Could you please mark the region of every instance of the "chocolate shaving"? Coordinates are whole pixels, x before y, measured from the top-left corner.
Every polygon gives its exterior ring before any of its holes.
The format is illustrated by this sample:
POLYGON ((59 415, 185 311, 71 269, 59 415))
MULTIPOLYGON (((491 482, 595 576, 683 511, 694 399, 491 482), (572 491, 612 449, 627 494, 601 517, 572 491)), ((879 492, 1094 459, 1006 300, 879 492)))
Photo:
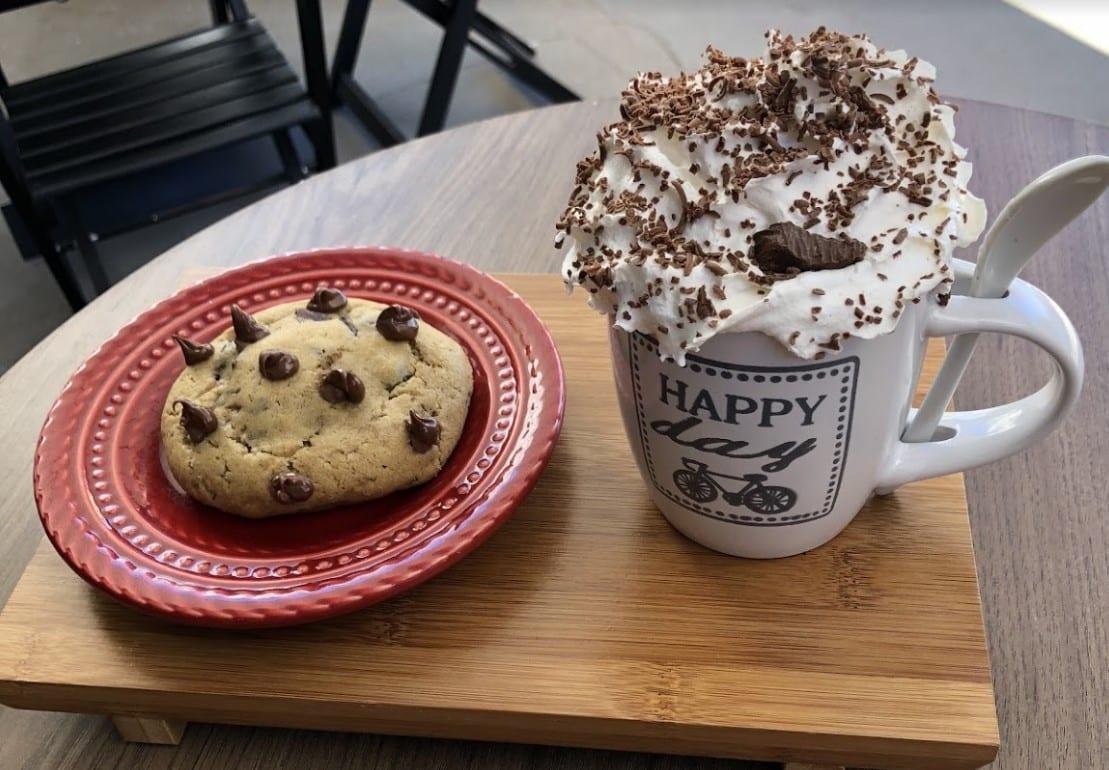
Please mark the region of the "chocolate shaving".
POLYGON ((695 311, 696 315, 699 320, 704 320, 714 315, 715 309, 713 302, 708 298, 705 286, 700 286, 697 292, 695 303, 695 311))

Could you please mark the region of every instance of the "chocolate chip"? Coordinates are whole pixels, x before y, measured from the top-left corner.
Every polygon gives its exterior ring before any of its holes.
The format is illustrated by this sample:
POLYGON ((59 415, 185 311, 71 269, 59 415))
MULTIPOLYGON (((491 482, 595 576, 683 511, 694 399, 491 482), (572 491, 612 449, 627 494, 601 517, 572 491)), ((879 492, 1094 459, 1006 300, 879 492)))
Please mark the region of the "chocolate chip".
POLYGON ((421 417, 414 411, 410 411, 410 416, 407 426, 407 431, 410 445, 416 453, 426 453, 438 442, 441 431, 437 418, 431 417, 421 417))
POLYGON ((354 373, 340 369, 333 369, 325 377, 319 387, 319 392, 322 398, 331 403, 336 403, 348 402, 356 404, 362 402, 365 396, 365 388, 363 382, 354 373))
POLYGON ((789 278, 801 272, 842 268, 861 260, 866 251, 866 246, 858 240, 829 238, 810 233, 794 224, 782 221, 756 233, 749 256, 766 274, 779 278, 789 278))
POLYGON ((376 330, 386 339, 392 341, 410 341, 416 338, 419 327, 419 315, 413 310, 404 306, 394 305, 382 311, 376 320, 376 330))
POLYGON ((305 308, 300 308, 295 311, 295 315, 299 320, 316 321, 324 321, 329 320, 334 317, 326 313, 319 312, 305 308))
POLYGON ((182 399, 174 403, 181 406, 181 415, 180 422, 189 440, 195 444, 200 442, 207 436, 214 432, 219 425, 213 411, 194 402, 182 399))
POLYGON ((285 471, 273 476, 270 483, 270 491, 275 500, 283 504, 303 502, 309 499, 314 491, 313 483, 307 476, 291 471, 285 471))
POLYGON ((339 311, 348 304, 347 298, 340 290, 326 287, 319 287, 307 304, 307 309, 311 311, 326 313, 335 313, 339 311))
POLYGON ((211 358, 214 353, 214 349, 211 344, 203 343, 198 343, 177 335, 172 335, 172 337, 180 347, 186 364, 191 366, 211 358))
POLYGON ((276 381, 287 379, 296 374, 299 369, 299 360, 293 355, 279 350, 267 350, 259 354, 259 371, 265 379, 276 381))
POLYGON ((695 309, 696 315, 699 320, 704 320, 713 315, 715 311, 715 307, 712 302, 708 297, 704 285, 698 289, 695 301, 695 309))
POLYGON ((231 307, 232 324, 234 329, 237 347, 241 350, 247 345, 257 341, 269 335, 270 331, 235 303, 231 307))

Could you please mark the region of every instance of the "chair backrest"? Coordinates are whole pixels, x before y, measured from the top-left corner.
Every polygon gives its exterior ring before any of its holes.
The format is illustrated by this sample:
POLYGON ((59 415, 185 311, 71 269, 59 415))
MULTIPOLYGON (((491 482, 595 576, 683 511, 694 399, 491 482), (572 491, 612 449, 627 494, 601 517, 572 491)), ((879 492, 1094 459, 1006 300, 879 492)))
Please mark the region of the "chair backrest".
POLYGON ((13 192, 9 187, 18 184, 20 188, 25 188, 24 175, 18 152, 15 136, 7 116, 7 111, 4 102, 5 84, 0 86, 0 179, 3 183, 3 187, 13 201, 15 200, 13 192))
POLYGON ((40 255, 50 255, 55 253, 56 246, 47 236, 25 181, 21 163, 17 154, 15 140, 3 103, 3 94, 0 90, 0 185, 8 196, 17 214, 23 221, 40 255))
MULTIPOLYGON (((10 85, 0 66, 0 179, 3 187, 22 215, 27 216, 15 199, 17 194, 11 189, 17 186, 26 191, 25 175, 19 158, 18 149, 13 131, 8 120, 6 107, 4 101, 4 93, 10 85)), ((252 17, 244 0, 209 0, 214 22, 243 21, 252 17)), ((8 9, 0 8, 0 13, 8 9)), ((34 4, 32 1, 22 5, 34 4)))

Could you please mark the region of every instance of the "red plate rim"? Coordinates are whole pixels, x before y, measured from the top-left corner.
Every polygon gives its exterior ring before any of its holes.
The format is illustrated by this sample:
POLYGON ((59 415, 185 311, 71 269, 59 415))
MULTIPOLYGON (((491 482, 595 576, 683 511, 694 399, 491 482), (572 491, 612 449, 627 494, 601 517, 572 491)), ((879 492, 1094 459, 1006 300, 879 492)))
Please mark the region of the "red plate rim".
POLYGON ((34 457, 34 495, 43 526, 56 551, 84 580, 134 608, 180 623, 241 629, 299 624, 345 613, 390 598, 426 581, 470 553, 504 523, 531 490, 548 463, 561 429, 565 400, 564 374, 558 352, 548 330, 527 304, 506 285, 468 265, 433 254, 390 247, 348 247, 295 252, 252 262, 186 288, 139 315, 100 347, 72 376, 47 415, 34 457), (433 296, 437 311, 478 330, 494 355, 502 373, 500 403, 512 403, 511 425, 499 434, 503 448, 496 454, 490 445, 488 472, 475 483, 473 496, 462 492, 434 505, 443 515, 425 532, 409 532, 403 549, 383 551, 383 559, 352 560, 345 569, 323 575, 303 574, 270 581, 232 581, 227 573, 204 574, 198 564, 166 563, 166 552, 127 537, 113 522, 127 520, 126 501, 96 492, 109 486, 103 474, 115 457, 103 458, 112 420, 125 405, 128 391, 141 388, 141 377, 170 358, 170 334, 189 331, 176 326, 214 298, 266 305, 309 296, 319 279, 292 285, 322 270, 346 270, 384 275, 386 279, 321 280, 356 296, 381 300, 402 296, 416 307, 433 296), (253 287, 268 280, 273 288, 262 298, 253 287), (280 294, 272 280, 291 281, 280 294))

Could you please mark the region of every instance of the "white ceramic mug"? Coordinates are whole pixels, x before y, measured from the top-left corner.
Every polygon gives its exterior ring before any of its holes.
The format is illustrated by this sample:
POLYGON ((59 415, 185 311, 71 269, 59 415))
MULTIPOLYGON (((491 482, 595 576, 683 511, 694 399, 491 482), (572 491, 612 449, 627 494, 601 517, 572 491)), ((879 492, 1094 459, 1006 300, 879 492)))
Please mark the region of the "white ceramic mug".
MULTIPOLYGON (((760 333, 722 333, 710 340, 682 366, 660 360, 653 339, 612 327, 610 335, 617 388, 625 427, 642 475, 658 508, 673 526, 696 542, 723 553, 752 558, 777 558, 801 553, 827 542, 845 528, 873 493, 885 494, 909 482, 964 470, 1009 456, 1050 433, 1077 400, 1083 377, 1083 354, 1070 320, 1044 292, 1017 279, 1004 299, 982 299, 956 295, 943 307, 933 297, 907 308, 894 332, 871 340, 849 339, 840 351, 818 362, 793 357, 776 341, 760 333), (968 332, 997 332, 1026 338, 1050 353, 1058 366, 1044 388, 1019 401, 985 410, 946 413, 934 441, 913 444, 900 441, 929 337, 968 332)), ((956 289, 973 274, 973 264, 955 260, 956 289)))

